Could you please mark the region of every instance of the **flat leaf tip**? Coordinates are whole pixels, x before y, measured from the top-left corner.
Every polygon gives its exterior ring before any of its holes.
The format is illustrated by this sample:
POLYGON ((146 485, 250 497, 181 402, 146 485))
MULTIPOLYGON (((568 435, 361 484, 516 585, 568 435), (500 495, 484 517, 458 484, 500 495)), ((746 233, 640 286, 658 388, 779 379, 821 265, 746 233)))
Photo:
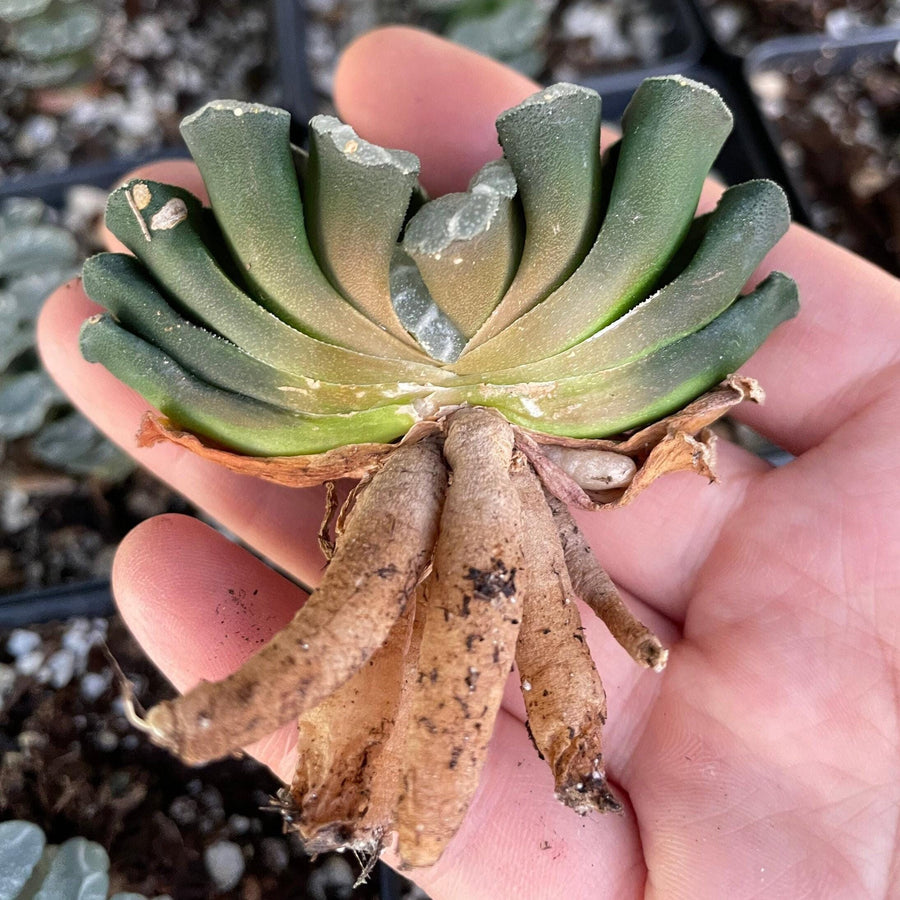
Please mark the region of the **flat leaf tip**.
POLYGON ((336 117, 322 114, 314 116, 309 123, 310 131, 318 136, 329 138, 337 149, 350 161, 365 167, 390 167, 398 170, 405 175, 418 175, 421 167, 419 158, 413 153, 405 150, 385 148, 370 142, 359 136, 353 128, 336 117))

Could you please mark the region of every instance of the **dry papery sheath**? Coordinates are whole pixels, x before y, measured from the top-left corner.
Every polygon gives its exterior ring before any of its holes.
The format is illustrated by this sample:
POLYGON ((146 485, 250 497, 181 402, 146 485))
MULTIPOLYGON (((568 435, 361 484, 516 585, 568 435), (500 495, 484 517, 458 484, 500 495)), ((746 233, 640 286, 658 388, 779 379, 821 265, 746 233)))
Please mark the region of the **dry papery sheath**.
POLYGON ((599 616, 636 663, 661 671, 668 651, 627 609, 569 514, 569 506, 608 510, 628 502, 662 473, 687 468, 715 481, 711 424, 743 399, 762 400, 760 387, 734 373, 777 325, 797 312, 796 284, 775 271, 742 296, 745 283, 789 225, 785 196, 771 181, 753 181, 727 189, 713 212, 695 217, 702 184, 732 125, 731 114, 713 89, 678 76, 646 79, 624 113, 622 139, 600 154, 600 97, 590 90, 562 83, 541 91, 498 117, 502 156, 477 171, 466 191, 429 200, 417 184, 417 157, 370 144, 334 117, 313 118, 308 153, 290 145, 287 112, 254 104, 215 100, 183 121, 182 132, 210 194, 211 209, 179 187, 137 179, 110 195, 106 223, 133 255, 102 253, 84 264, 84 288, 107 311, 83 324, 82 352, 141 393, 160 412, 144 421, 139 443, 173 442, 237 472, 298 488, 347 477, 362 479, 335 520, 323 582, 289 624, 233 675, 151 708, 140 722, 156 742, 195 764, 230 753, 290 720, 299 720, 297 774, 278 802, 311 851, 349 847, 374 858, 394 833, 405 866, 435 863, 461 824, 476 788, 506 680, 517 663, 533 743, 551 768, 557 797, 579 814, 620 809, 605 777, 601 736, 607 713, 602 682, 582 636, 581 609, 599 616))

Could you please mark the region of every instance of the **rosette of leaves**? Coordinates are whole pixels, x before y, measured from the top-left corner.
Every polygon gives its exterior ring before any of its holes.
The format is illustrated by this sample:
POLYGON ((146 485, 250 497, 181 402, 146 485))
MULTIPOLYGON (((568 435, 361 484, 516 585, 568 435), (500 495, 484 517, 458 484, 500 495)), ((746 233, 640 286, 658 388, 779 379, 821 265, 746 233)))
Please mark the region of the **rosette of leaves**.
POLYGON ((76 274, 85 255, 72 233, 54 222, 49 208, 37 198, 7 198, 0 205, 0 441, 28 440, 28 455, 36 461, 80 475, 95 475, 117 481, 132 471, 133 465, 128 458, 109 442, 80 414, 71 410, 64 396, 40 365, 35 348, 35 327, 40 308, 49 293, 76 274))
POLYGON ((506 678, 516 662, 534 743, 554 773, 557 797, 579 813, 620 808, 605 781, 600 733, 607 714, 603 686, 583 639, 575 595, 593 609, 639 664, 660 670, 667 656, 659 641, 629 613, 572 520, 567 506, 595 509, 625 504, 666 470, 691 469, 713 478, 713 445, 707 426, 743 399, 762 397, 754 382, 732 375, 777 325, 797 312, 796 286, 777 272, 741 296, 745 283, 789 224, 785 197, 773 183, 758 180, 726 190, 714 211, 695 218, 702 183, 731 127, 731 115, 715 91, 679 76, 644 81, 624 115, 622 139, 600 156, 600 97, 570 84, 549 87, 501 115, 496 123, 504 157, 481 168, 466 191, 426 202, 416 186, 418 160, 409 153, 372 146, 334 118, 313 118, 308 156, 289 146, 287 113, 257 105, 218 100, 186 119, 181 128, 211 197, 211 210, 180 188, 138 179, 115 191, 108 202, 107 223, 134 255, 101 254, 84 265, 84 287, 107 311, 83 325, 82 352, 142 393, 163 414, 144 421, 140 442, 172 441, 239 471, 297 487, 350 476, 363 479, 330 527, 328 509, 321 542, 331 560, 320 585, 290 625, 226 681, 203 685, 134 719, 158 742, 195 764, 227 753, 299 716, 299 767, 282 799, 287 819, 313 851, 342 846, 378 851, 386 833, 398 831, 400 858, 410 866, 435 862, 460 824, 477 783, 506 678))
POLYGON ((498 60, 528 75, 536 76, 546 65, 545 39, 548 24, 556 6, 555 0, 417 0, 416 5, 424 22, 450 40, 498 60))
MULTIPOLYGON (((109 858, 103 847, 82 837, 71 838, 58 846, 47 844, 46 835, 40 827, 27 821, 12 820, 0 823, 0 900, 58 900, 62 898, 77 898, 81 900, 107 900, 109 887, 109 858)), ((108 900, 148 900, 144 895, 130 892, 116 892, 108 900)))
POLYGON ((4 67, 11 83, 30 90, 69 84, 76 78, 90 72, 93 65, 93 49, 99 39, 103 23, 102 13, 95 3, 72 0, 0 0, 0 34, 7 59, 4 67))

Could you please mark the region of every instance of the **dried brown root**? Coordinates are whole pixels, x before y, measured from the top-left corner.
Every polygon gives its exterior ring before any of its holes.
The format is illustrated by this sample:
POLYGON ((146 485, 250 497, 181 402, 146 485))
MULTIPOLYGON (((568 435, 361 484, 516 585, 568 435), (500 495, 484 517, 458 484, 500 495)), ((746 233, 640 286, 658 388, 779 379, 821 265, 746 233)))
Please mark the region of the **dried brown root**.
POLYGON ((520 505, 509 475, 514 439, 510 425, 496 412, 474 408, 455 413, 448 424, 444 453, 453 471, 443 513, 431 577, 425 582, 426 618, 409 723, 398 809, 399 855, 406 866, 433 865, 461 824, 476 788, 514 654, 521 614, 516 582, 523 562, 518 537, 522 524, 520 505))
POLYGON ((378 855, 384 836, 392 827, 399 774, 399 752, 395 727, 401 700, 406 656, 411 636, 415 605, 411 603, 384 643, 349 681, 311 710, 301 715, 298 725, 298 763, 290 789, 285 793, 287 825, 300 834, 307 852, 320 853, 348 847, 365 856, 378 855))
POLYGON ((523 519, 527 524, 521 537, 528 573, 523 605, 523 619, 515 651, 532 739, 554 774, 557 798, 582 816, 592 810, 621 811, 621 807, 607 785, 602 759, 602 729, 606 719, 606 700, 603 686, 587 645, 554 520, 538 478, 527 463, 514 472, 512 479, 521 503, 523 519))
POLYGON ((390 456, 359 498, 357 513, 351 518, 320 586, 290 623, 236 672, 218 683, 203 682, 180 698, 160 703, 148 712, 144 724, 155 742, 172 750, 185 762, 196 764, 213 759, 264 736, 322 701, 355 674, 385 641, 402 613, 431 556, 437 536, 447 474, 438 442, 430 438, 401 446, 390 456))
POLYGON ((668 651, 656 636, 628 610, 613 582, 600 565, 566 505, 548 494, 547 499, 555 521, 569 574, 575 594, 602 620, 618 643, 642 666, 662 671, 667 663, 668 651))

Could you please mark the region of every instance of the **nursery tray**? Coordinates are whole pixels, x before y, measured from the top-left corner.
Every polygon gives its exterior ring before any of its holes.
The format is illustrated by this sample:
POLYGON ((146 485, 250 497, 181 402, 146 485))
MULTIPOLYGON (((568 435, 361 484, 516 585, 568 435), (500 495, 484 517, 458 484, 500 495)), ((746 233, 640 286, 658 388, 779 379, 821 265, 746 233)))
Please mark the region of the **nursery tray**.
MULTIPOLYGON (((790 72, 801 68, 821 78, 839 75, 848 71, 854 63, 864 57, 894 65, 900 40, 900 26, 872 29, 853 37, 839 40, 814 36, 775 39, 760 45, 749 54, 744 64, 744 73, 758 114, 765 130, 779 154, 789 187, 796 200, 803 219, 820 230, 824 230, 815 209, 817 201, 805 179, 803 162, 792 160, 785 150, 790 140, 770 110, 761 91, 766 73, 777 73, 788 76, 790 72)), ((822 195, 832 199, 836 194, 841 198, 849 192, 849 185, 841 193, 833 186, 823 185, 822 195)), ((828 155, 828 147, 817 148, 819 155, 828 155)), ((894 234, 894 241, 900 240, 900 235, 894 234)))
POLYGON ((664 36, 662 52, 658 60, 643 66, 635 66, 615 71, 608 70, 595 73, 586 72, 578 77, 578 83, 594 89, 605 99, 609 93, 621 91, 633 91, 647 77, 677 74, 685 74, 699 64, 706 45, 706 37, 688 0, 654 0, 651 6, 661 14, 670 17, 671 27, 664 36))
MULTIPOLYGON (((785 23, 778 33, 766 34, 752 33, 752 26, 745 40, 740 40, 741 31, 737 31, 738 40, 730 41, 724 38, 720 28, 716 26, 713 8, 716 4, 710 0, 693 0, 694 9, 706 32, 711 45, 727 59, 740 63, 752 53, 756 47, 773 40, 796 39, 807 36, 823 39, 840 39, 856 37, 876 28, 883 27, 881 23, 873 22, 866 24, 849 24, 838 34, 831 34, 825 30, 818 30, 811 26, 804 28, 785 23)), ((775 4, 762 0, 745 0, 736 4, 729 2, 728 6, 739 9, 763 5, 772 8, 775 4)), ((795 10, 800 8, 800 4, 793 3, 795 10)))
POLYGON ((0 183, 0 199, 19 196, 38 197, 50 206, 59 207, 64 203, 66 192, 75 185, 90 185, 108 189, 132 169, 159 160, 177 158, 187 158, 187 149, 182 146, 161 149, 128 157, 115 158, 68 169, 60 172, 25 174, 9 178, 0 183))

